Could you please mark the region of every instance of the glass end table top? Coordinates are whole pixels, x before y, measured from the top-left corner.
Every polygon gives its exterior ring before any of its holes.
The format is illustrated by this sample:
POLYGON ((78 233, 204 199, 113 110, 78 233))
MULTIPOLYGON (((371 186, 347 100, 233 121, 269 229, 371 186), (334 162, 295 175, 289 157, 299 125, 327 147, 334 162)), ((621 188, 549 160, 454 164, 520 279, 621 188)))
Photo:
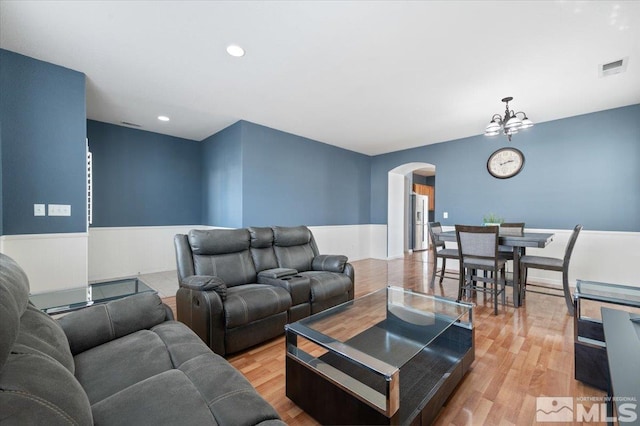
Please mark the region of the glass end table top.
POLYGON ((390 286, 316 314, 286 326, 288 330, 332 351, 355 360, 383 374, 390 374, 405 364, 451 326, 456 323, 471 329, 471 305, 411 291, 403 288, 390 286))
POLYGON ((155 292, 154 290, 136 278, 132 278, 100 283, 95 283, 85 287, 34 294, 30 295, 30 301, 39 309, 49 314, 56 314, 69 312, 98 303, 103 303, 138 293, 155 292))
POLYGON ((630 306, 640 307, 640 287, 599 282, 582 280, 577 280, 576 287, 575 297, 586 299, 625 305, 630 306))

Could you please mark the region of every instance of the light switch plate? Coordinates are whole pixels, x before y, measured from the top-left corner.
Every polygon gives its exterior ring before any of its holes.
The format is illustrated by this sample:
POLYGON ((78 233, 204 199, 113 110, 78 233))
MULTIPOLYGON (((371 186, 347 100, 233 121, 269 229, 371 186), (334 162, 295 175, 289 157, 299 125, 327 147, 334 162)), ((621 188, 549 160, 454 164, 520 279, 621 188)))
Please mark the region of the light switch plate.
POLYGON ((34 216, 46 216, 45 209, 45 204, 34 204, 34 216))
POLYGON ((49 204, 48 207, 48 215, 51 216, 71 216, 71 206, 67 205, 49 204))
POLYGON ((444 219, 448 219, 448 212, 443 212, 443 217, 444 219))

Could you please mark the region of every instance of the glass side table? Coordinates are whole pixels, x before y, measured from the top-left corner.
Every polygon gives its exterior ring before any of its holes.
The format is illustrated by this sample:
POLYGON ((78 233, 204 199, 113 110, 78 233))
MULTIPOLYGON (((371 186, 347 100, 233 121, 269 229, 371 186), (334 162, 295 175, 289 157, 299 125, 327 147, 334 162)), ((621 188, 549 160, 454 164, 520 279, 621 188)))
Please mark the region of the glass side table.
POLYGON ((66 313, 96 304, 102 303, 139 293, 157 292, 136 278, 127 279, 91 284, 86 287, 42 293, 30 295, 30 300, 37 308, 50 315, 66 313))
POLYGON ((610 378, 604 333, 601 316, 601 306, 626 306, 630 312, 640 312, 640 287, 581 280, 577 280, 576 290, 574 294, 574 357, 575 379, 602 390, 608 391, 610 378))

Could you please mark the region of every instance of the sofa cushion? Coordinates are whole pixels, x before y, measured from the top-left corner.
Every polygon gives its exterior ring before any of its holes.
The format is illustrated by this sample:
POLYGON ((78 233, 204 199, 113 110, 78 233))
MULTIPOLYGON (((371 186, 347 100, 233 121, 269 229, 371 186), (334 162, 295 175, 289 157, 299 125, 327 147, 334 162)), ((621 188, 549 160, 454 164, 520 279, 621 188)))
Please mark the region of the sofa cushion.
MULTIPOLYGON (((94 417, 96 424, 117 422, 121 424, 210 424, 247 425, 278 419, 278 415, 272 407, 263 400, 247 380, 223 358, 215 354, 193 333, 184 324, 173 321, 167 321, 152 328, 149 332, 155 334, 162 344, 170 362, 167 369, 124 388, 120 391, 93 404, 94 417), (180 410, 175 409, 179 400, 180 410)), ((115 374, 126 374, 134 365, 121 372, 122 366, 107 364, 103 367, 115 374)), ((131 342, 134 352, 130 356, 136 356, 140 342, 131 342)))
POLYGON ((3 324, 0 328, 0 371, 8 356, 18 335, 20 318, 26 309, 29 302, 29 283, 26 275, 23 270, 19 267, 15 261, 4 254, 0 253, 0 324, 3 324))
POLYGON ((234 253, 249 249, 250 243, 249 231, 246 229, 216 229, 214 230, 193 230, 189 231, 188 238, 192 251, 194 255, 214 255, 219 254, 234 253))
POLYGON ((89 425, 93 424, 90 404, 86 394, 78 381, 70 371, 52 357, 45 355, 40 351, 23 346, 10 355, 0 373, 0 423, 10 425, 89 425))
POLYGON ((213 255, 194 255, 193 257, 196 275, 216 276, 222 279, 228 288, 229 287, 250 283, 255 283, 257 279, 256 271, 248 249, 241 252, 213 255))
POLYGON ((140 425, 144 424, 171 425, 186 425, 215 424, 215 418, 209 409, 206 401, 191 381, 180 370, 168 370, 133 384, 129 387, 96 403, 92 407, 95 424, 103 425, 140 425), (179 409, 175 409, 179 400, 179 409))
POLYGON ((134 295, 121 299, 112 301, 107 304, 96 305, 74 312, 72 316, 63 316, 59 321, 67 336, 71 350, 74 355, 96 346, 145 328, 150 328, 166 320, 166 310, 160 298, 154 293, 143 293, 134 295), (91 327, 86 326, 91 323, 91 327))
POLYGON ((29 305, 22 316, 20 322, 20 332, 17 338, 12 352, 16 353, 27 352, 37 354, 50 357, 58 362, 73 374, 75 370, 74 362, 66 335, 58 322, 32 305, 29 305))
POLYGON ((76 376, 85 390, 92 405, 136 383, 172 368, 172 363, 163 340, 155 333, 148 330, 142 330, 90 349, 75 356, 76 370, 76 376))
POLYGON ((273 229, 269 227, 249 227, 248 230, 250 234, 250 240, 252 248, 269 248, 273 246, 274 236, 273 229))
POLYGON ((287 246, 283 247, 275 246, 274 249, 280 267, 294 269, 298 271, 308 271, 312 269, 312 261, 315 255, 310 244, 303 244, 305 245, 287 246))
POLYGON ((280 247, 287 247, 301 245, 310 243, 312 235, 310 230, 306 226, 288 227, 277 227, 273 227, 274 239, 274 245, 280 247))
POLYGON ((226 328, 232 328, 244 325, 288 310, 291 305, 291 297, 287 291, 282 288, 269 285, 254 284, 229 288, 228 291, 227 299, 224 305, 225 314, 226 328))

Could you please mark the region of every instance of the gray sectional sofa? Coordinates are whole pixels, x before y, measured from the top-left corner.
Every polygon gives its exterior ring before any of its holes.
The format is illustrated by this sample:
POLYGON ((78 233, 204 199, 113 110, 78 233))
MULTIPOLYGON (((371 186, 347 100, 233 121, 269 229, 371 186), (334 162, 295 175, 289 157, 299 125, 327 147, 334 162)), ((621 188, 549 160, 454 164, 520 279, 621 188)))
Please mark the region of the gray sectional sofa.
POLYGON ((23 271, 12 259, 0 253, 0 424, 5 425, 70 425, 112 424, 129 425, 283 425, 274 409, 264 401, 247 380, 223 358, 215 354, 186 325, 172 320, 172 313, 155 294, 148 293, 89 307, 69 314, 57 320, 38 310, 29 301, 29 283, 23 271))
POLYGON ((284 325, 353 299, 354 295, 354 270, 345 255, 320 255, 312 231, 305 227, 277 227, 254 227, 240 229, 191 230, 188 235, 178 234, 174 239, 176 253, 179 287, 176 297, 177 319, 191 328, 218 354, 225 355, 236 352, 283 334, 284 325))

